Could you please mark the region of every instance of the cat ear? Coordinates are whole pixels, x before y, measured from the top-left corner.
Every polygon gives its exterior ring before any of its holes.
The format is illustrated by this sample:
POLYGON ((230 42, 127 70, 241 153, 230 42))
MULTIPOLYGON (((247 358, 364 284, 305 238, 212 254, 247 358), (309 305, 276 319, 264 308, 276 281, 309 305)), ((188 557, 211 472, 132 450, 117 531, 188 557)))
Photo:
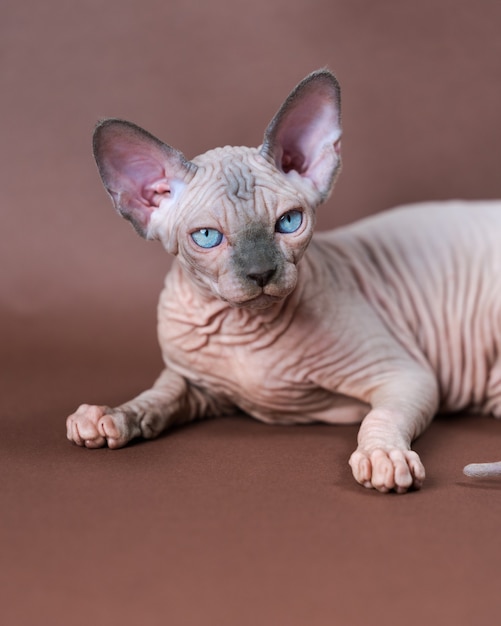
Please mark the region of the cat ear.
POLYGON ((340 87, 334 75, 327 70, 319 70, 309 75, 296 86, 270 123, 265 133, 264 141, 261 151, 263 155, 272 159, 278 169, 287 176, 294 177, 300 176, 301 185, 313 185, 317 202, 321 202, 328 196, 340 165, 340 144, 341 134, 340 109, 340 87))
POLYGON ((114 119, 107 119, 96 126, 93 139, 94 156, 104 185, 119 213, 130 222, 141 236, 148 238, 148 229, 153 212, 157 209, 162 201, 167 198, 174 200, 186 181, 196 170, 196 166, 186 160, 182 154, 138 126, 126 121, 114 119))

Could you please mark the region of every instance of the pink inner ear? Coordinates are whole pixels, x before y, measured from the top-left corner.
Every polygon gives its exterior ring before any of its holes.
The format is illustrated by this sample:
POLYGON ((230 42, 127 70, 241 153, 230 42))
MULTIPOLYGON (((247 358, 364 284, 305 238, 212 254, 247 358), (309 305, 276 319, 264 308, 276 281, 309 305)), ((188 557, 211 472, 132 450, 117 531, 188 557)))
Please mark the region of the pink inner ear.
POLYGON ((155 181, 155 182, 143 188, 142 193, 143 197, 147 200, 150 205, 154 207, 158 207, 163 199, 171 194, 171 186, 166 179, 155 181))
POLYGON ((165 164, 165 155, 160 154, 153 148, 133 142, 127 143, 117 142, 104 158, 106 162, 104 168, 108 175, 106 183, 110 190, 117 191, 126 190, 138 199, 148 202, 157 190, 162 188, 164 192, 169 189, 166 177, 165 164))
POLYGON ((341 137, 339 87, 335 77, 327 70, 321 70, 306 77, 291 93, 271 122, 266 131, 263 152, 273 157, 278 168, 286 174, 296 172, 306 182, 312 183, 320 201, 326 198, 330 190, 340 163, 340 141, 341 137))
POLYGON ((107 120, 97 127, 94 138, 94 153, 103 182, 111 196, 118 211, 135 226, 139 233, 145 237, 152 212, 159 206, 162 199, 171 192, 171 184, 173 180, 183 179, 190 169, 190 164, 186 162, 182 154, 135 125, 121 120, 107 120))
POLYGON ((279 128, 277 134, 277 142, 282 146, 282 168, 285 173, 294 170, 306 176, 311 166, 315 164, 327 145, 332 145, 339 141, 341 131, 338 122, 337 110, 332 106, 332 100, 323 96, 323 94, 315 94, 315 97, 308 98, 307 102, 299 103, 287 116, 279 128))

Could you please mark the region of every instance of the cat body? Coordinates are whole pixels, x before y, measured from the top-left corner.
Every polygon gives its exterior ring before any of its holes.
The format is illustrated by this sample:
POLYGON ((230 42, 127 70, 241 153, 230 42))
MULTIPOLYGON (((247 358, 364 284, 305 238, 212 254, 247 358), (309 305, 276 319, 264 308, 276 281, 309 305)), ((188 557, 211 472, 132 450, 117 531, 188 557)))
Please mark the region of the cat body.
POLYGON ((158 305, 158 335, 166 367, 152 388, 119 407, 81 405, 67 420, 68 439, 82 446, 118 448, 136 437, 152 438, 174 424, 241 410, 267 423, 361 423, 357 448, 349 460, 356 481, 367 487, 402 493, 423 484, 425 469, 410 445, 439 411, 455 411, 469 407, 501 417, 500 313, 501 273, 501 202, 433 203, 400 208, 327 233, 313 234, 316 210, 329 194, 340 167, 340 89, 335 77, 325 69, 307 76, 288 97, 268 127, 261 147, 218 147, 188 162, 182 154, 128 121, 106 120, 96 128, 93 150, 103 182, 118 211, 147 239, 158 239, 175 258, 158 305))
POLYGON ((264 310, 236 307, 199 293, 180 267, 172 267, 159 303, 159 339, 166 365, 222 401, 268 423, 352 423, 361 421, 369 409, 371 390, 384 375, 403 380, 402 370, 420 376, 429 375, 434 394, 429 396, 436 411, 455 412, 467 408, 501 417, 501 364, 497 360, 501 347, 501 251, 497 243, 501 235, 501 201, 429 203, 398 208, 343 228, 315 235, 299 266, 297 285, 291 295, 264 310))

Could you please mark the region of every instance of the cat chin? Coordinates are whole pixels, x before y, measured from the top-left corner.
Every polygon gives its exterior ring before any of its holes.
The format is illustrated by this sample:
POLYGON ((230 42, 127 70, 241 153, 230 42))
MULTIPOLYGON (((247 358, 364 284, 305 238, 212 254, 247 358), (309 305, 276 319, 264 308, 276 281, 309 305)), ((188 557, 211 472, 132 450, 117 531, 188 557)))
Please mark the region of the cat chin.
POLYGON ((284 299, 283 297, 269 295, 264 293, 262 293, 257 296, 246 300, 241 301, 237 301, 225 300, 229 305, 235 308, 240 308, 256 310, 262 310, 267 309, 284 299))

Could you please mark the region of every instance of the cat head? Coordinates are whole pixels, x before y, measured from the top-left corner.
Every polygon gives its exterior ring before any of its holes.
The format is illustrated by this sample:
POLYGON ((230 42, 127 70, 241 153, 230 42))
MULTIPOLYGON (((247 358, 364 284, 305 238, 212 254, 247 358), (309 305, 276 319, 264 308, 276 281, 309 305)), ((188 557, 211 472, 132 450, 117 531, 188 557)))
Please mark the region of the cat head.
POLYGON ((335 77, 325 69, 309 75, 296 86, 267 127, 263 144, 259 148, 237 147, 216 148, 189 161, 180 153, 133 123, 109 118, 98 125, 94 134, 94 154, 103 183, 119 213, 131 223, 139 234, 148 239, 160 239, 167 251, 177 256, 186 273, 199 288, 235 306, 263 308, 285 297, 294 289, 297 279, 297 266, 312 236, 315 219, 315 209, 329 195, 340 166, 340 89, 335 77))

